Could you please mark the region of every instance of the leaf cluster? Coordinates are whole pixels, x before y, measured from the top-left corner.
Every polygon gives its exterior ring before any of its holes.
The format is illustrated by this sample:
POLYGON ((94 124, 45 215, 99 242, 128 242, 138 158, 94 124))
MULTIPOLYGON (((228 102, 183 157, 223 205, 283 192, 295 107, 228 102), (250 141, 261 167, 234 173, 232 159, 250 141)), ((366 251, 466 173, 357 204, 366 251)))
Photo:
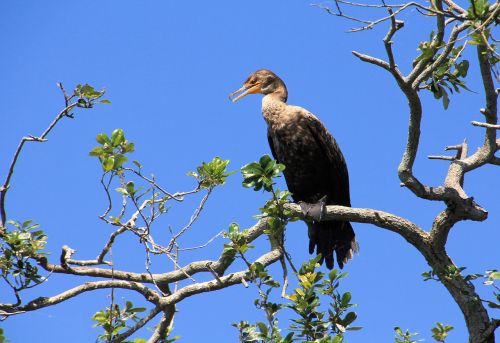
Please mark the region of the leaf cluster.
MULTIPOLYGON (((93 315, 92 319, 97 322, 92 327, 101 327, 104 329, 104 333, 99 335, 96 342, 102 341, 106 342, 110 341, 117 335, 129 326, 128 321, 135 322, 140 320, 137 314, 146 310, 144 307, 134 307, 132 301, 127 301, 124 308, 120 308, 119 304, 113 304, 112 308, 108 308, 97 312, 93 315)), ((138 338, 133 341, 123 341, 126 343, 145 343, 146 340, 138 338)))
POLYGON ((228 232, 223 233, 224 237, 230 240, 232 244, 224 244, 224 248, 223 252, 226 254, 230 253, 233 257, 236 253, 243 254, 253 247, 252 245, 248 244, 246 237, 247 230, 240 231, 238 223, 231 223, 229 226, 228 232))
POLYGON ((268 200, 259 210, 262 214, 257 217, 281 218, 288 221, 295 221, 299 219, 294 212, 284 207, 284 205, 290 202, 291 193, 287 190, 281 191, 277 188, 276 190, 272 189, 273 193, 273 198, 268 200))
POLYGON ((395 327, 394 330, 395 334, 396 334, 395 338, 395 342, 398 343, 415 343, 419 342, 411 337, 414 337, 418 335, 418 333, 412 333, 408 330, 404 331, 399 327, 395 327))
POLYGON ((249 188, 253 188, 255 192, 262 189, 272 194, 272 198, 267 201, 263 207, 259 208, 261 214, 256 217, 267 218, 267 227, 265 231, 273 244, 283 245, 284 238, 283 236, 285 228, 289 221, 295 221, 299 219, 293 212, 285 207, 285 204, 288 203, 291 193, 286 190, 282 191, 274 188, 275 183, 274 179, 280 176, 280 173, 285 169, 284 165, 279 164, 268 155, 263 155, 258 162, 253 162, 242 167, 241 170, 243 177, 242 186, 249 188))
POLYGON ((137 188, 136 189, 135 184, 133 181, 129 181, 125 183, 125 187, 119 187, 115 189, 115 190, 121 194, 126 196, 135 197, 135 196, 139 191, 143 189, 143 187, 142 186, 137 188))
POLYGON ((476 20, 484 20, 488 17, 490 4, 489 4, 488 0, 469 0, 470 5, 468 9, 467 10, 467 19, 475 21, 476 20))
POLYGON ((244 179, 243 182, 243 186, 248 188, 252 188, 257 191, 263 188, 266 191, 270 192, 274 183, 273 179, 278 176, 285 169, 285 165, 279 164, 268 155, 267 155, 262 156, 258 162, 253 162, 242 167, 241 170, 244 179))
MULTIPOLYGON (((459 46, 452 49, 451 51, 442 62, 431 74, 428 79, 424 81, 423 88, 430 90, 433 94, 435 99, 442 99, 444 109, 446 110, 449 106, 450 100, 448 92, 452 94, 455 92, 459 93, 461 88, 471 91, 467 87, 464 79, 467 75, 469 67, 469 60, 464 60, 458 61, 465 46, 459 46)), ((432 42, 431 43, 434 33, 432 31, 430 41, 421 42, 418 48, 422 53, 414 60, 414 64, 421 60, 428 60, 429 64, 434 62, 434 56, 437 50, 432 42)))
MULTIPOLYGON (((488 270, 483 274, 477 274, 479 273, 472 274, 462 275, 462 273, 467 267, 457 267, 453 265, 447 268, 442 274, 442 276, 451 279, 462 277, 465 281, 470 282, 477 279, 484 279, 483 284, 487 286, 492 286, 496 290, 493 294, 495 298, 495 301, 483 300, 490 308, 500 309, 500 288, 496 284, 495 286, 495 281, 500 280, 500 273, 496 270, 488 270)), ((420 274, 424 277, 424 281, 431 280, 440 281, 437 272, 432 270, 430 271, 420 274)))
POLYGON ((224 160, 219 157, 215 157, 209 162, 202 162, 202 164, 196 168, 196 172, 192 171, 187 173, 188 175, 196 178, 199 184, 200 188, 211 189, 219 185, 225 184, 227 177, 235 173, 234 171, 228 172, 227 167, 230 161, 228 160, 224 160))
MULTIPOLYGON (((435 327, 431 328, 432 337, 435 341, 444 343, 449 334, 454 328, 453 326, 437 322, 435 327)), ((413 333, 408 330, 404 331, 399 327, 394 327, 395 337, 395 343, 416 343, 424 340, 415 340, 414 337, 418 336, 418 333, 413 333)))
POLYGON ((124 163, 129 160, 125 154, 133 152, 135 149, 134 143, 127 141, 123 130, 118 128, 113 131, 110 137, 104 133, 101 133, 96 136, 96 141, 102 145, 94 148, 89 152, 89 155, 98 157, 104 172, 112 171, 117 172, 121 169, 124 163))
POLYGON ((111 103, 108 99, 101 99, 105 93, 104 89, 100 91, 95 90, 91 85, 87 84, 82 85, 78 84, 74 90, 74 94, 77 98, 77 106, 84 108, 92 108, 96 102, 102 103, 103 104, 107 104, 111 103))
POLYGON ((7 223, 15 227, 11 230, 6 230, 5 234, 1 237, 0 246, 0 268, 4 279, 8 280, 9 277, 13 277, 16 291, 24 289, 33 283, 37 284, 42 282, 42 277, 38 272, 37 266, 31 261, 35 255, 40 254, 45 247, 47 237, 42 230, 37 230, 40 224, 35 224, 30 220, 22 223, 10 220, 7 223))
POLYGON ((432 336, 436 341, 440 342, 444 342, 448 335, 451 330, 453 330, 453 326, 444 324, 437 322, 435 327, 431 329, 431 331, 433 335, 432 336))
POLYGON ((447 265, 446 268, 438 273, 435 269, 421 274, 424 278, 424 282, 430 280, 440 281, 439 276, 449 279, 453 279, 462 278, 467 281, 473 280, 483 275, 480 274, 474 274, 463 276, 462 273, 467 267, 458 267, 454 265, 447 265))
POLYGON ((492 308, 496 309, 500 309, 500 287, 495 284, 495 280, 496 281, 500 280, 500 272, 496 270, 490 270, 485 272, 487 273, 483 276, 487 279, 483 282, 484 285, 493 287, 496 291, 493 292, 495 299, 495 301, 486 301, 489 307, 492 308))
POLYGON ((350 303, 351 299, 351 295, 349 292, 341 293, 338 290, 340 282, 348 273, 340 273, 335 269, 329 272, 327 279, 324 273, 316 270, 319 266, 318 262, 321 256, 317 257, 302 265, 298 274, 299 282, 299 286, 289 298, 292 302, 286 306, 293 310, 300 318, 292 321, 295 323, 290 326, 291 330, 297 333, 297 337, 318 342, 343 342, 343 334, 347 331, 358 330, 362 327, 356 327, 351 325, 357 317, 356 313, 348 310, 356 305, 350 303), (320 301, 320 294, 325 295, 330 298, 330 306, 326 312, 319 309, 320 301))
POLYGON ((347 274, 332 270, 326 279, 324 273, 316 270, 319 266, 318 262, 320 257, 316 257, 302 264, 297 274, 299 282, 298 286, 288 298, 289 302, 285 304, 279 304, 268 301, 272 289, 279 287, 279 283, 273 280, 264 267, 257 263, 252 264, 249 272, 251 279, 259 288, 260 298, 254 302, 257 307, 265 312, 268 323, 258 322, 254 325, 244 321, 233 324, 240 331, 240 342, 249 343, 285 343, 298 342, 337 343, 344 342, 344 336, 345 331, 362 329, 351 325, 356 318, 356 313, 347 311, 356 305, 350 303, 352 295, 348 292, 341 294, 338 290, 341 281, 347 274), (278 312, 284 308, 291 309, 296 316, 288 328, 288 332, 284 338, 278 325, 278 312), (325 312, 320 309, 321 296, 326 296, 330 299, 329 307, 325 312), (268 285, 264 291, 262 285, 268 285))
POLYGON ((279 326, 279 322, 277 317, 278 311, 282 309, 284 305, 269 300, 273 289, 280 287, 280 283, 273 279, 264 266, 260 262, 256 262, 250 265, 249 270, 247 274, 247 278, 256 284, 259 290, 259 297, 254 301, 254 305, 265 313, 267 324, 263 322, 258 322, 254 325, 249 325, 254 329, 248 328, 249 338, 257 339, 263 342, 270 342, 268 343, 279 342, 284 343, 291 342, 291 338, 294 333, 289 333, 284 339, 281 334, 281 330, 279 326))

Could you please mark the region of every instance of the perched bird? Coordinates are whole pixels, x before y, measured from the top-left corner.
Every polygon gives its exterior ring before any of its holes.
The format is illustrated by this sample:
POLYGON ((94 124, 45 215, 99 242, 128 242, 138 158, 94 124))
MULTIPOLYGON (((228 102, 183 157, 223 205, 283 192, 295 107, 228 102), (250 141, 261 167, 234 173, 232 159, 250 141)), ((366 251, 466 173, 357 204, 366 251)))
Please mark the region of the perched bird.
POLYGON ((357 249, 355 234, 349 221, 321 221, 321 215, 324 205, 334 205, 351 206, 350 200, 348 171, 345 160, 341 151, 335 140, 318 118, 303 108, 286 104, 288 94, 286 86, 282 80, 270 70, 261 69, 251 74, 244 83, 243 87, 231 94, 230 98, 234 103, 249 94, 263 94, 262 107, 263 116, 268 126, 268 139, 272 154, 278 162, 285 165, 284 175, 289 190, 294 201, 300 204, 303 211, 316 217, 312 222, 308 222, 309 250, 311 254, 316 250, 316 254, 322 253, 321 263, 325 260, 327 268, 332 269, 334 265, 333 251, 335 251, 338 265, 341 269, 357 249))

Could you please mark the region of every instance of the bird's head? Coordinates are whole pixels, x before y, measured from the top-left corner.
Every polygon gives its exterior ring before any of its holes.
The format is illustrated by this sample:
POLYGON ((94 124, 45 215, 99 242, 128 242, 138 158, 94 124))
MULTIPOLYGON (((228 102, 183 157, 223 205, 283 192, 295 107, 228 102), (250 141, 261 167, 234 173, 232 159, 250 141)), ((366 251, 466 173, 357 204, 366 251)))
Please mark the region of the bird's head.
POLYGON ((286 86, 284 83, 276 74, 269 70, 263 69, 256 71, 249 76, 244 83, 243 87, 234 92, 229 95, 231 101, 235 102, 249 94, 276 94, 282 102, 286 102, 287 98, 287 91, 286 86))

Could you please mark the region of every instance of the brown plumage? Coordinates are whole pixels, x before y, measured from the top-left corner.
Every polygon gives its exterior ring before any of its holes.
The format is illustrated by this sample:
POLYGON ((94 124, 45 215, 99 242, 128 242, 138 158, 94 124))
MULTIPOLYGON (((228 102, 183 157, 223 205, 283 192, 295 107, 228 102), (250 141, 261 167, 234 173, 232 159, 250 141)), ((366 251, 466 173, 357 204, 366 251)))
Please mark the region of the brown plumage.
MULTIPOLYGON (((289 190, 295 202, 313 204, 317 206, 303 206, 317 211, 318 206, 326 205, 337 205, 350 206, 349 181, 346 163, 341 151, 335 140, 318 118, 303 108, 286 104, 288 93, 284 82, 273 72, 263 69, 255 72, 248 77, 242 88, 231 94, 232 100, 237 101, 246 95, 259 93, 264 94, 262 105, 262 112, 268 127, 268 140, 274 158, 280 163, 285 165, 284 175, 289 190)), ((346 221, 322 221, 318 219, 308 223, 309 243, 309 252, 322 253, 321 264, 324 259, 328 268, 332 269, 334 265, 333 251, 335 251, 338 264, 340 268, 351 258, 357 247, 354 232, 350 223, 346 221)))

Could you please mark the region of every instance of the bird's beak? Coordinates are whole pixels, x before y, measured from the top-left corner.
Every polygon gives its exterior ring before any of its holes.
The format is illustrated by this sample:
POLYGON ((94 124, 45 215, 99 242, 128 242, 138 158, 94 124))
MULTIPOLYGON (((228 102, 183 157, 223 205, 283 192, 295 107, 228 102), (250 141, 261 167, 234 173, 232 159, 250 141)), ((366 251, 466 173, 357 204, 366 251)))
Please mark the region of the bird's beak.
POLYGON ((249 94, 253 94, 260 93, 261 91, 261 85, 262 84, 258 83, 254 85, 246 85, 246 84, 241 88, 233 92, 229 95, 229 99, 233 102, 235 102, 239 100, 249 94))

